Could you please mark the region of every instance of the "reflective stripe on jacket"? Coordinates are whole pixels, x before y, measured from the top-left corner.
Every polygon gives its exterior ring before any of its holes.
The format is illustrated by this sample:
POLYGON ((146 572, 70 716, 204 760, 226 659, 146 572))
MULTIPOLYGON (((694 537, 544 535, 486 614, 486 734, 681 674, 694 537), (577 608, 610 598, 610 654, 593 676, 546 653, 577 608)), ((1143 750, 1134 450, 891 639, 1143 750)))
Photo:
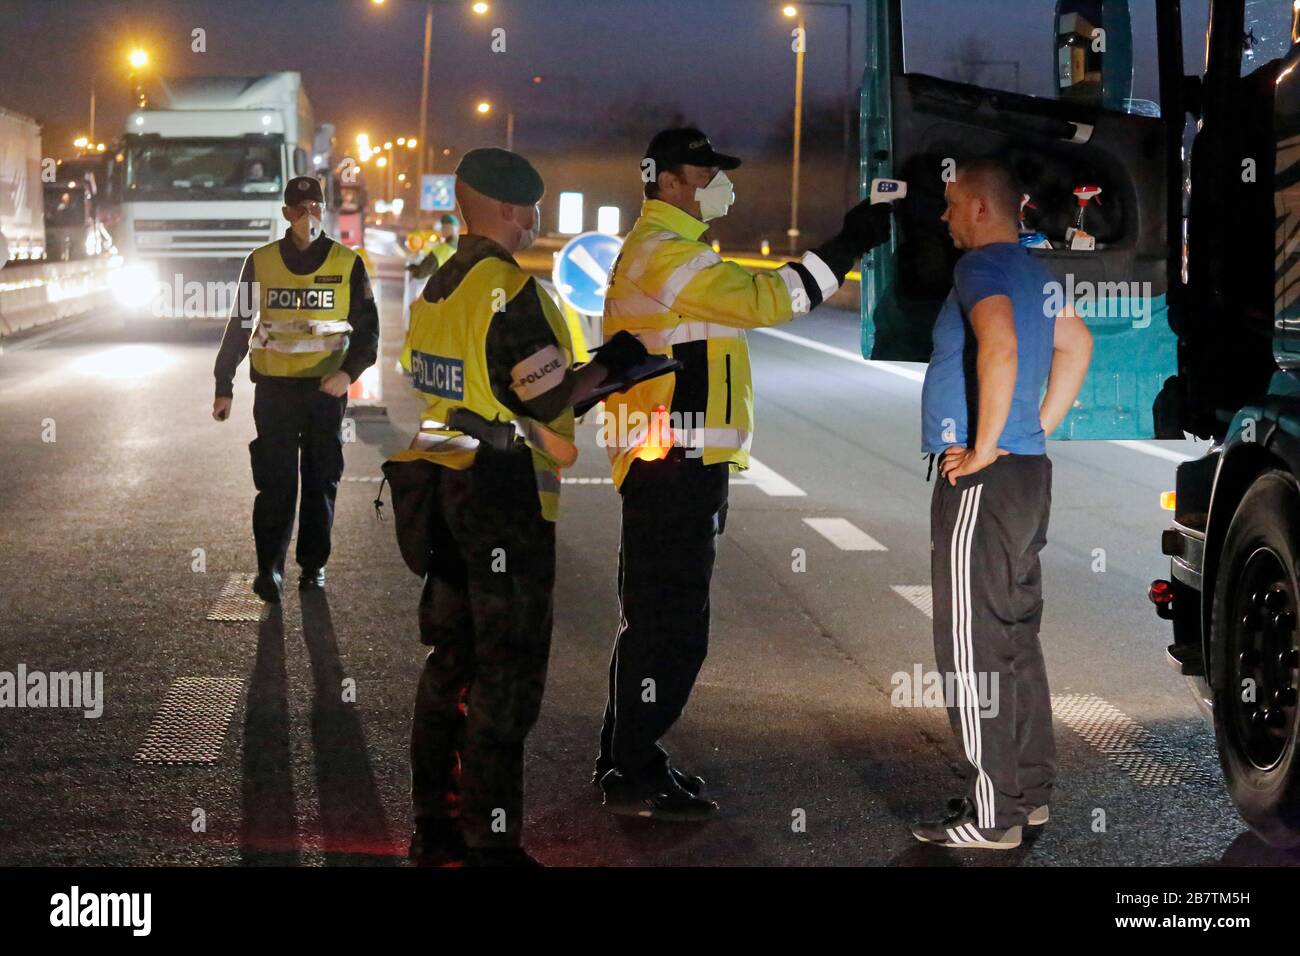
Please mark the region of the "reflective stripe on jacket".
MULTIPOLYGON (((822 300, 821 293, 810 299, 799 271, 790 265, 756 273, 723 259, 701 239, 708 226, 684 211, 659 200, 646 201, 616 260, 605 299, 603 332, 606 341, 621 330, 636 334, 650 352, 671 355, 685 365, 681 371, 652 379, 606 398, 602 438, 610 458, 614 483, 620 487, 633 459, 663 457, 671 445, 686 446, 702 456, 704 464, 730 463, 737 468, 747 468, 754 425, 752 381, 745 329, 772 326, 788 321, 822 300)), ((839 285, 831 271, 815 257, 804 258, 820 288, 832 291, 839 285)))
POLYGON ((277 240, 253 251, 252 258, 259 296, 258 320, 249 344, 251 364, 262 375, 285 377, 321 377, 340 369, 353 327, 348 320, 351 302, 351 276, 358 254, 335 241, 319 268, 310 274, 299 275, 286 268, 277 240))

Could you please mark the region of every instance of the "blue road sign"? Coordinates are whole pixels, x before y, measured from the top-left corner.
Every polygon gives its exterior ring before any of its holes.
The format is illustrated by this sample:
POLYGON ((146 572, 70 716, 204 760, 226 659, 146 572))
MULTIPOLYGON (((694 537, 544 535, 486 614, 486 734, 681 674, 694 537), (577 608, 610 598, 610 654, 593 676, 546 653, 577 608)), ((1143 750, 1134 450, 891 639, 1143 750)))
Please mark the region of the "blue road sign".
POLYGON ((443 212, 453 211, 455 207, 455 195, 454 190, 455 174, 426 174, 422 177, 419 208, 424 211, 443 212))
POLYGON ((622 240, 615 236, 599 232, 586 232, 571 239, 556 256, 552 278, 557 292, 565 303, 578 312, 589 315, 601 315, 609 274, 620 251, 622 240))

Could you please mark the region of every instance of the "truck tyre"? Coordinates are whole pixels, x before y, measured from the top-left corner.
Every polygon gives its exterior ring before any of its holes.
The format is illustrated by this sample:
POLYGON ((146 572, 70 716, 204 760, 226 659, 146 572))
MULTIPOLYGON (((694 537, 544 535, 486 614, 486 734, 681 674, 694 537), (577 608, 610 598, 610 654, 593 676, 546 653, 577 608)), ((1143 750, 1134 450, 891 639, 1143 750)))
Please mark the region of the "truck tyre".
POLYGON ((1244 820, 1262 839, 1278 847, 1300 846, 1300 759, 1297 755, 1297 689, 1300 685, 1300 646, 1297 642, 1297 553, 1300 548, 1300 490, 1291 474, 1275 470, 1261 474, 1248 490, 1229 524, 1214 587, 1211 627, 1212 677, 1215 734, 1221 763, 1230 795, 1244 820))

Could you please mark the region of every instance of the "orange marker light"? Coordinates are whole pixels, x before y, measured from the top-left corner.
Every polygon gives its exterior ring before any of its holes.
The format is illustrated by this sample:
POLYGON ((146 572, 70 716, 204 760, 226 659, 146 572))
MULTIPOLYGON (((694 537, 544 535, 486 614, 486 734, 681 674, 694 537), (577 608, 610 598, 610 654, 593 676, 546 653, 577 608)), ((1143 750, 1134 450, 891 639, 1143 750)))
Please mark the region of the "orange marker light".
POLYGON ((1160 500, 1161 509, 1173 512, 1175 510, 1176 496, 1175 491, 1166 491, 1161 493, 1160 500))
POLYGON ((659 405, 652 413, 646 441, 637 451, 636 457, 641 460, 650 461, 664 459, 673 445, 668 413, 664 405, 659 405))

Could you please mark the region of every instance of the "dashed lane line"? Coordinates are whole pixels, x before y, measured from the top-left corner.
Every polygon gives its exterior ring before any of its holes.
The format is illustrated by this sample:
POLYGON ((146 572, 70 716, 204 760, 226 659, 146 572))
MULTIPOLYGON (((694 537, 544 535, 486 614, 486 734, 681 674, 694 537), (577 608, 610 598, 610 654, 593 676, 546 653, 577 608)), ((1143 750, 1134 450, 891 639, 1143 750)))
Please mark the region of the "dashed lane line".
POLYGON ((885 546, 844 518, 833 517, 829 518, 802 518, 803 522, 820 534, 842 551, 888 551, 885 546))
POLYGON ((933 602, 931 585, 895 585, 890 588, 923 613, 929 618, 933 618, 933 602))

